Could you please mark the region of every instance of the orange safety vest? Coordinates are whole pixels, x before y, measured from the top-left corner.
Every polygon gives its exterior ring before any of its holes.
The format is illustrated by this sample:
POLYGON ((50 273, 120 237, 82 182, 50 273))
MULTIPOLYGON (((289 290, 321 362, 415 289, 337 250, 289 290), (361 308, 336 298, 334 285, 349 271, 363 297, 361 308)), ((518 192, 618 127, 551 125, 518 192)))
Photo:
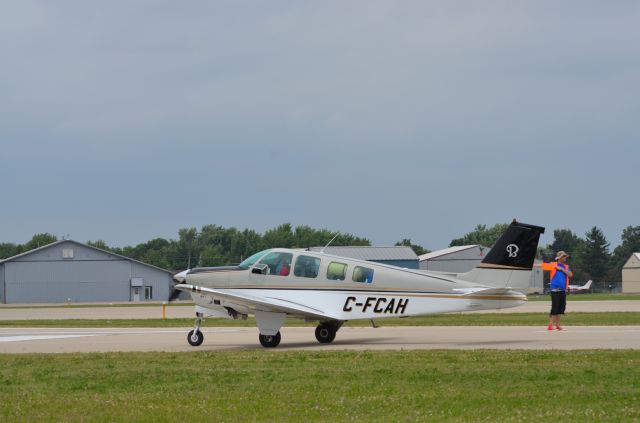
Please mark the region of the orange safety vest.
MULTIPOLYGON (((549 271, 550 273, 550 280, 552 280, 557 270, 557 266, 558 262, 542 262, 541 267, 543 271, 549 271)), ((568 289, 569 283, 569 277, 567 274, 566 279, 566 289, 568 289)))

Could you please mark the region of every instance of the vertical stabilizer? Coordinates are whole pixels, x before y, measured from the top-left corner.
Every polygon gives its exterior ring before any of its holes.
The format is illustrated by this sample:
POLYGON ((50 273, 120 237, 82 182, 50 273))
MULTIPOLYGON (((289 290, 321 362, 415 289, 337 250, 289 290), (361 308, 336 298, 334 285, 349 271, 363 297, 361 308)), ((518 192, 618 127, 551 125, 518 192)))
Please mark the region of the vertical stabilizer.
POLYGON ((521 223, 514 220, 498 240, 484 259, 477 267, 466 273, 457 275, 461 279, 493 287, 508 287, 525 292, 530 282, 532 268, 536 256, 540 235, 546 231, 544 227, 537 226, 521 223))
POLYGON ((544 227, 537 226, 516 222, 515 219, 495 244, 479 266, 483 268, 514 269, 523 270, 531 270, 536 256, 540 235, 546 231, 544 227))

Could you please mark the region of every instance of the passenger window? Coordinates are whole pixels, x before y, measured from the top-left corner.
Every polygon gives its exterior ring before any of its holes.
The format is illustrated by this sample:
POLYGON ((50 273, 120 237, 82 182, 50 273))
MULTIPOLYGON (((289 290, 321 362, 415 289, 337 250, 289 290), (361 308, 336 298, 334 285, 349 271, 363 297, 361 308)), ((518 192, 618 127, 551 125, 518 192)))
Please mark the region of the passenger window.
POLYGON ((346 275, 346 271, 347 265, 342 263, 334 262, 330 262, 327 269, 327 279, 332 280, 345 280, 346 275))
POLYGON ((373 279, 373 269, 366 268, 358 266, 354 268, 352 280, 355 282, 372 283, 373 279))
POLYGON ((318 276, 320 264, 320 259, 315 257, 302 255, 297 258, 294 269, 294 275, 299 277, 303 277, 314 278, 318 276))
POLYGON ((269 267, 268 275, 285 276, 289 276, 290 270, 293 254, 289 253, 279 252, 273 252, 266 255, 260 262, 261 264, 265 264, 269 267))

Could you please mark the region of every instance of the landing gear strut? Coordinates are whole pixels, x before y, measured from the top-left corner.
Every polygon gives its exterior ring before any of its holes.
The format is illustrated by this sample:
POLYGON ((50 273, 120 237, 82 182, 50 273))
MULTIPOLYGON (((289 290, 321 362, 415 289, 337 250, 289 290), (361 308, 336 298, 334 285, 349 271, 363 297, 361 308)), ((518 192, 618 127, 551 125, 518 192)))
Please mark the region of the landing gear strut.
POLYGON ((335 338, 337 332, 341 326, 342 326, 343 322, 321 322, 317 327, 315 331, 315 335, 317 340, 321 343, 331 343, 335 338))
POLYGON ((189 332, 187 337, 188 343, 192 346, 197 346, 201 345, 204 339, 204 336, 200 330, 201 325, 202 321, 202 313, 196 313, 196 321, 195 319, 194 329, 189 332))

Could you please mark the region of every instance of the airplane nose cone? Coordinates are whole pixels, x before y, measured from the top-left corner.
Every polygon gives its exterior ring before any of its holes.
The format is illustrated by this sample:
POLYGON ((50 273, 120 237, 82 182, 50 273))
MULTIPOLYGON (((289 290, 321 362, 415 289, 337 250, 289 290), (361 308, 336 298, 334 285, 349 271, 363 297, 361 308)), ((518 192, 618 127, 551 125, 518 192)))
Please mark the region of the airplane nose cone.
POLYGON ((188 269, 174 275, 173 278, 175 280, 180 283, 184 283, 186 281, 186 277, 189 271, 189 269, 188 269))

